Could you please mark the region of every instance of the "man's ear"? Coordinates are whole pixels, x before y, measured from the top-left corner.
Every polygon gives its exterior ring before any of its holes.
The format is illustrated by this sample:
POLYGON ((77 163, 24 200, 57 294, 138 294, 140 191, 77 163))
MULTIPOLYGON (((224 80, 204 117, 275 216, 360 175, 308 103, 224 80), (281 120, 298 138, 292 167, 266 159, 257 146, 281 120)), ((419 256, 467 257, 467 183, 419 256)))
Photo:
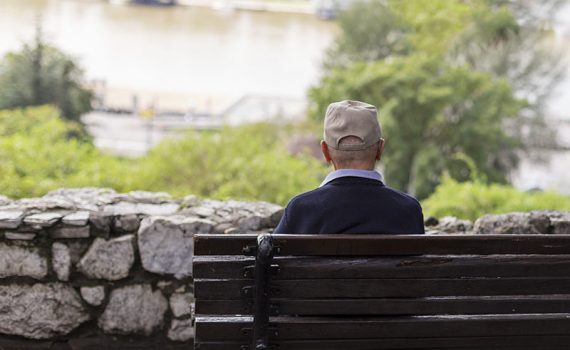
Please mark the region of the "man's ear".
POLYGON ((376 160, 380 161, 379 160, 381 159, 384 149, 385 144, 385 140, 381 138, 379 142, 378 153, 377 151, 376 160))
POLYGON ((322 153, 327 163, 329 163, 332 161, 329 150, 328 146, 324 140, 321 140, 320 144, 322 153))

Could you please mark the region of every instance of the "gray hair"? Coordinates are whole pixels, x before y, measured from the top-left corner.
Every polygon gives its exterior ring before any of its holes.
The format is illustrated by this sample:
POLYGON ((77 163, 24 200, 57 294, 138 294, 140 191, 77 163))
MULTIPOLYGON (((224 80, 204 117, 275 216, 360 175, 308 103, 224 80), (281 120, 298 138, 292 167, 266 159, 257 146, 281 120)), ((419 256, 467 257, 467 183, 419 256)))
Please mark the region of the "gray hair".
MULTIPOLYGON (((378 142, 365 149, 352 151, 346 150, 339 150, 329 147, 329 153, 334 163, 341 168, 353 168, 357 165, 368 164, 373 165, 375 162, 379 144, 378 142)), ((355 136, 348 136, 343 138, 339 141, 339 145, 361 144, 362 140, 355 136)))

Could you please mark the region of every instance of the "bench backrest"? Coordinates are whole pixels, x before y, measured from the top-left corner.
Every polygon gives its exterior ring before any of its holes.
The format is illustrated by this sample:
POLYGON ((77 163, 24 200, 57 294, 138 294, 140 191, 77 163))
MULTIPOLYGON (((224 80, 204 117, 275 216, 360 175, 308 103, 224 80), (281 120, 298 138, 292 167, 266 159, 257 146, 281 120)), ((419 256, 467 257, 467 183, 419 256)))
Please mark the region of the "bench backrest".
POLYGON ((269 349, 277 345, 279 350, 341 349, 570 349, 570 235, 520 235, 455 235, 433 236, 345 235, 265 235, 261 241, 256 235, 197 235, 195 239, 194 266, 196 309, 196 331, 195 348, 203 350, 241 349, 269 349))

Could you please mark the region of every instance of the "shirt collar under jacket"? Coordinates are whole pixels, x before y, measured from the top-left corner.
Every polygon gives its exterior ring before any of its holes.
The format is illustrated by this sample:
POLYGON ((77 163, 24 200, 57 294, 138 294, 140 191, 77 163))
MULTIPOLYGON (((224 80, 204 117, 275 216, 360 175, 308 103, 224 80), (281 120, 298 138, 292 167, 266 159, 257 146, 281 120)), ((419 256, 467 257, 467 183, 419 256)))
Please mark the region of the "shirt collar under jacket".
POLYGON ((319 187, 321 187, 338 178, 345 177, 357 177, 370 179, 379 181, 383 183, 383 175, 379 172, 375 170, 346 169, 340 169, 329 173, 319 187))

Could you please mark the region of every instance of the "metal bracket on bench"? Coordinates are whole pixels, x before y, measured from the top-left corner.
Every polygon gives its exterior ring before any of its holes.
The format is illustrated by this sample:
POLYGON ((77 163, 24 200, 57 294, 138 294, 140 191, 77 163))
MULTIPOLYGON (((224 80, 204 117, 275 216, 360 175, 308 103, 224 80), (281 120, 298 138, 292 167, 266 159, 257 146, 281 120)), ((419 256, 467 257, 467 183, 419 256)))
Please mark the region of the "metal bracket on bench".
POLYGON ((273 241, 271 235, 267 234, 258 236, 258 246, 254 272, 255 287, 254 290, 254 318, 253 327, 252 350, 267 350, 271 349, 269 342, 269 337, 272 332, 269 326, 270 304, 270 288, 271 266, 273 258, 273 241))

